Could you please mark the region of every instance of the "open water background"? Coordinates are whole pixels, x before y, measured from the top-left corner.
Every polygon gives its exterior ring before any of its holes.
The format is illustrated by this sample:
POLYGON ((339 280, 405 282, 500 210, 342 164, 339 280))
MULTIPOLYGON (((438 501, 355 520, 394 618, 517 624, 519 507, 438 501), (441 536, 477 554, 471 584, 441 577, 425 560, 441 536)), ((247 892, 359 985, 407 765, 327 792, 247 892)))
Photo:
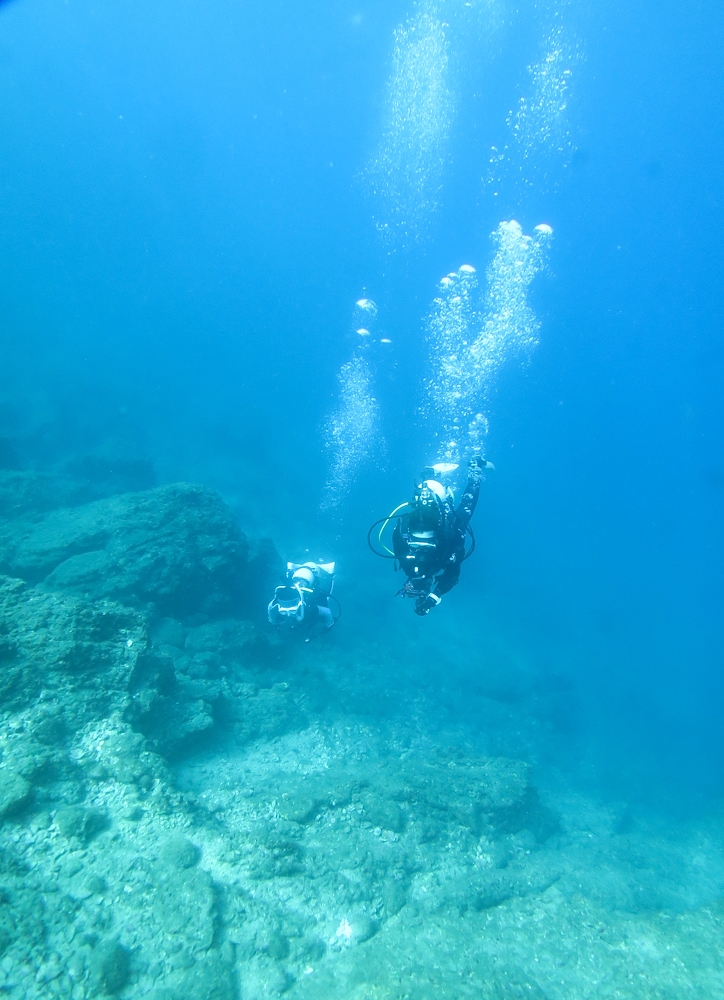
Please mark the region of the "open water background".
MULTIPOLYGON (((334 639, 349 644, 375 630, 380 656, 369 699, 395 675, 445 690, 446 713, 476 733, 475 691, 541 704, 539 759, 575 774, 588 788, 680 812, 712 806, 722 792, 722 499, 724 495, 722 299, 723 9, 713 2, 682 5, 674 0, 472 7, 399 3, 117 3, 16 0, 0 5, 0 414, 2 433, 26 467, 55 468, 84 456, 151 461, 159 482, 187 479, 216 487, 232 503, 245 530, 272 535, 282 555, 337 557, 344 618, 334 639), (485 483, 475 522, 479 550, 436 615, 420 622, 392 595, 399 584, 365 549, 367 523, 404 499, 421 465, 433 459, 417 413, 425 367, 424 324, 441 277, 467 261, 483 276, 495 250, 488 234, 514 217, 528 234, 542 221, 554 227, 547 265, 529 287, 541 341, 526 364, 511 355, 489 392, 486 452, 497 468, 485 483), (404 187, 381 199, 364 176, 385 141, 395 31, 427 9, 449 26, 445 74, 455 104, 446 127, 444 102, 423 115, 417 137, 432 129, 429 189, 438 205, 421 207, 416 231, 384 241, 374 221, 407 212, 404 187), (338 372, 355 348, 353 303, 364 293, 378 304, 377 326, 393 343, 374 356, 380 432, 335 509, 320 516, 319 503, 330 466, 327 421, 338 396, 338 372), (513 155, 502 184, 487 183, 491 147, 510 141, 506 118, 531 91, 530 73, 559 25, 571 71, 564 132, 549 150, 535 145, 513 155)), ((402 95, 424 86, 435 66, 422 55, 399 85, 402 95)), ((551 124, 544 105, 531 134, 551 124)))

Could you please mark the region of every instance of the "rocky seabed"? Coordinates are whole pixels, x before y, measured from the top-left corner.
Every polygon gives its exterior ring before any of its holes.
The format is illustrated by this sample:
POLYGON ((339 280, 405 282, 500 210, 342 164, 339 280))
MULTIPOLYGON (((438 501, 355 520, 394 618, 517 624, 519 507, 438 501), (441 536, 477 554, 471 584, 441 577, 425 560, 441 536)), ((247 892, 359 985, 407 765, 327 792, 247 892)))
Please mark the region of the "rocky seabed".
POLYGON ((719 825, 712 820, 674 829, 628 821, 625 805, 595 803, 575 793, 539 793, 529 763, 435 738, 405 713, 374 726, 352 713, 318 710, 298 664, 335 656, 329 644, 294 652, 278 642, 244 602, 274 579, 279 560, 270 542, 250 544, 219 496, 201 487, 177 484, 147 491, 94 498, 69 478, 11 471, 0 475, 0 822, 0 995, 15 999, 111 997, 158 1000, 255 1000, 282 995, 321 1000, 414 1000, 431 998, 724 998, 724 862, 719 825))

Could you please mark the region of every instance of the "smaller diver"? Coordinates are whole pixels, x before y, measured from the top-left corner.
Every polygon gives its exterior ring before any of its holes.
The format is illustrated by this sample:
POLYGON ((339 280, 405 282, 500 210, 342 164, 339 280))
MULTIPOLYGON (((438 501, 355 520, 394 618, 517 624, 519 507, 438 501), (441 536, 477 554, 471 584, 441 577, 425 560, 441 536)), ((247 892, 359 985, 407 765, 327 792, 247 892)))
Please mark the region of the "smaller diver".
POLYGON ((460 503, 455 508, 453 491, 439 482, 445 475, 456 470, 458 465, 441 463, 425 469, 412 500, 397 507, 390 516, 375 523, 368 534, 368 543, 376 554, 395 559, 395 568, 401 567, 408 579, 398 596, 415 598, 414 612, 421 616, 427 615, 458 582, 463 561, 471 555, 475 544, 470 522, 478 501, 480 486, 484 470, 493 470, 494 466, 479 456, 474 456, 468 463, 467 482, 460 503), (392 551, 382 541, 382 534, 389 523, 397 514, 397 519, 392 535, 392 551), (370 538, 372 530, 380 523, 379 541, 385 549, 384 554, 373 548, 370 538), (470 550, 465 552, 465 534, 470 534, 472 542, 470 550), (397 513, 404 508, 408 508, 404 514, 397 513))
POLYGON ((274 596, 268 606, 268 618, 271 624, 305 633, 305 642, 333 627, 339 616, 339 612, 334 617, 328 601, 333 599, 339 609, 339 603, 332 595, 335 570, 335 562, 323 563, 308 562, 301 564, 287 562, 286 584, 276 587, 274 596))

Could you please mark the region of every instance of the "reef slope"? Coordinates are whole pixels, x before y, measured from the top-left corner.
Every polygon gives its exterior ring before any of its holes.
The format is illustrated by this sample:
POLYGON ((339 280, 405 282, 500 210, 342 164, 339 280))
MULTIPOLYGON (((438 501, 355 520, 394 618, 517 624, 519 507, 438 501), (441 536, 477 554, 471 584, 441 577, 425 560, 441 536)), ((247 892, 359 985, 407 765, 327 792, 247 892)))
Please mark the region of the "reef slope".
POLYGON ((324 643, 301 656, 252 618, 250 597, 277 565, 272 544, 250 545, 218 495, 183 484, 82 503, 66 477, 51 509, 47 482, 35 508, 27 499, 38 485, 14 473, 19 500, 5 480, 6 515, 0 533, 0 800, 0 993, 15 1000, 52 997, 172 1000, 255 1000, 276 996, 349 1000, 421 998, 723 997, 724 862, 717 824, 665 832, 626 822, 624 807, 597 805, 575 794, 540 794, 529 762, 483 753, 474 740, 433 738, 420 721, 402 712, 376 725, 310 697, 316 679, 309 662, 342 662, 324 643))

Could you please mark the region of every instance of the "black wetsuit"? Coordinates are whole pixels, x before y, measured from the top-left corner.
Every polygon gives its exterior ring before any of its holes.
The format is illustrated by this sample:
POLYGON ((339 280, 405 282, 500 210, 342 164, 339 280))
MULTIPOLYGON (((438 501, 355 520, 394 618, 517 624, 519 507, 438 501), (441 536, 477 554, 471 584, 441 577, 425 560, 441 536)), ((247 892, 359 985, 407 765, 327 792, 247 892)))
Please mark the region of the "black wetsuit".
POLYGON ((439 597, 447 593, 457 584, 465 551, 465 538, 468 525, 476 507, 480 491, 481 473, 478 469, 470 469, 466 486, 459 505, 453 509, 449 502, 443 504, 443 521, 434 532, 429 546, 417 547, 410 545, 410 515, 405 516, 399 519, 394 529, 392 539, 394 553, 408 579, 407 591, 413 596, 424 597, 432 592, 439 597))

